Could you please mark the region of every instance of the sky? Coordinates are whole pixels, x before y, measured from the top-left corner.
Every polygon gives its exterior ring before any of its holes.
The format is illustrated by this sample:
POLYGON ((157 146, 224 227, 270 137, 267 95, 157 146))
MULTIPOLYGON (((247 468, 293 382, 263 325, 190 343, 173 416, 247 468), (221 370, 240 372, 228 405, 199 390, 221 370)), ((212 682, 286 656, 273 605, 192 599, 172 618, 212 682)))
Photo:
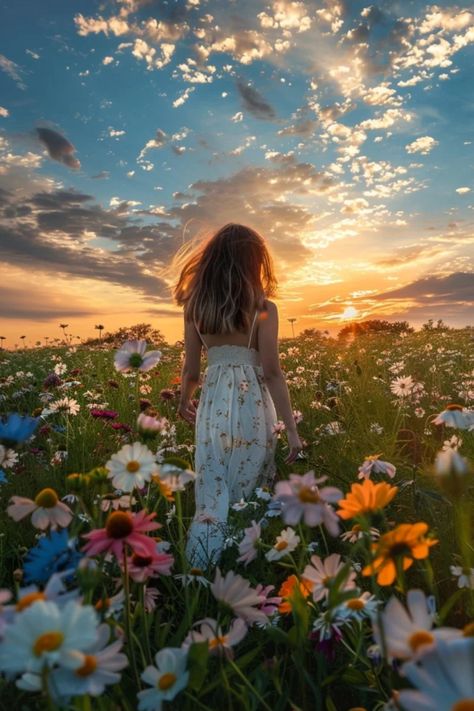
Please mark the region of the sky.
POLYGON ((474 322, 473 148, 474 106, 474 6, 412 1, 369 3, 344 0, 182 0, 38 1, 3 0, 0 51, 0 330, 6 346, 62 336, 61 322, 74 337, 96 336, 98 323, 107 331, 144 322, 158 328, 170 343, 183 337, 182 310, 173 303, 171 288, 178 276, 165 272, 174 254, 183 243, 232 221, 252 226, 264 236, 275 263, 281 338, 291 336, 291 318, 297 333, 309 327, 337 331, 349 321, 368 319, 407 320, 417 328, 430 318, 461 327, 474 322))

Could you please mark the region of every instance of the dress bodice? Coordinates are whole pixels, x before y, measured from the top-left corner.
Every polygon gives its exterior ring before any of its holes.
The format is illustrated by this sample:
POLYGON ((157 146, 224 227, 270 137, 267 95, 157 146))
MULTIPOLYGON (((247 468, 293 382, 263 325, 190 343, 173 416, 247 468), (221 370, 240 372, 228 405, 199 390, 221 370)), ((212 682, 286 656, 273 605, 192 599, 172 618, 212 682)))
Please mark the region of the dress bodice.
POLYGON ((260 354, 256 349, 238 345, 227 344, 223 345, 209 347, 207 351, 208 361, 208 367, 215 365, 242 365, 261 366, 260 354))

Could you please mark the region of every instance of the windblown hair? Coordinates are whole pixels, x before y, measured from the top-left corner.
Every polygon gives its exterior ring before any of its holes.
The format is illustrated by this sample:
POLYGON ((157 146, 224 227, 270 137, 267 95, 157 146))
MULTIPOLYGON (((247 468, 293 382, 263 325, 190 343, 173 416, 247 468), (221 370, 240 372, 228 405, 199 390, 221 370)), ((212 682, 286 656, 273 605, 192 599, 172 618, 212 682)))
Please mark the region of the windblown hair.
POLYGON ((173 297, 177 304, 184 307, 184 316, 187 321, 195 320, 201 332, 209 334, 225 334, 237 331, 248 332, 255 309, 265 310, 264 299, 276 295, 277 281, 275 277, 272 258, 262 236, 250 227, 233 223, 227 223, 189 253, 189 245, 183 245, 174 256, 171 268, 180 271, 180 277, 173 289, 173 297))

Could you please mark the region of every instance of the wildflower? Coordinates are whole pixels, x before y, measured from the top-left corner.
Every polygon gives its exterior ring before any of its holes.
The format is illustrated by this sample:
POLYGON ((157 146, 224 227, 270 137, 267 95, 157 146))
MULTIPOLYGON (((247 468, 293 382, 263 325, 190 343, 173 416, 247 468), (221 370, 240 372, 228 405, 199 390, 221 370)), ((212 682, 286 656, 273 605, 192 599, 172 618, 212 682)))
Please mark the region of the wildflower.
POLYGON ((437 639, 447 639, 461 635, 461 631, 451 628, 443 628, 432 630, 434 614, 429 611, 426 595, 420 590, 411 589, 407 594, 407 610, 402 604, 399 599, 392 595, 381 615, 381 630, 375 617, 373 621, 373 630, 376 643, 382 646, 382 631, 388 657, 403 659, 409 659, 420 655, 428 648, 436 643, 437 639))
POLYGON ((13 450, 14 449, 7 448, 0 444, 0 467, 11 468, 15 466, 18 462, 18 453, 13 450))
POLYGON ((78 414, 80 410, 80 406, 76 399, 69 398, 65 397, 51 403, 44 413, 43 411, 43 415, 50 414, 60 412, 74 416, 78 414))
POLYGON ((3 418, 0 419, 0 443, 7 447, 12 447, 27 440, 31 437, 39 423, 39 418, 25 417, 21 416, 16 413, 12 413, 7 416, 6 420, 3 418))
POLYGON ((369 479, 372 473, 378 473, 385 474, 392 478, 395 476, 396 470, 395 466, 388 462, 379 460, 380 454, 367 456, 366 457, 363 463, 359 468, 358 478, 360 479, 364 478, 369 479))
POLYGON ((146 585, 144 593, 144 606, 145 612, 149 613, 153 612, 156 608, 157 604, 157 599, 160 595, 159 591, 155 588, 153 588, 148 585, 146 585))
POLYGON ((436 709, 436 711, 471 711, 474 703, 474 677, 472 673, 474 658, 474 641, 472 637, 447 640, 439 640, 436 647, 426 652, 419 660, 406 663, 402 668, 403 675, 416 687, 416 691, 405 689, 401 690, 399 694, 400 703, 406 711, 423 711, 427 709, 436 709))
POLYGON ((51 686, 60 690, 61 696, 76 696, 86 694, 95 697, 102 695, 107 685, 116 683, 120 681, 120 674, 116 673, 128 665, 128 659, 120 650, 122 646, 122 640, 117 640, 108 645, 110 633, 110 627, 104 623, 99 626, 97 631, 98 639, 91 647, 84 651, 71 651, 62 661, 62 667, 51 672, 51 686))
POLYGON ((442 447, 444 448, 437 453, 434 464, 434 470, 437 475, 442 477, 450 475, 463 476, 470 472, 470 465, 467 459, 458 452, 457 447, 442 447))
POLYGON ((295 424, 299 424, 303 419, 303 414, 300 412, 302 411, 294 410, 292 412, 295 423, 295 424))
POLYGON ((165 418, 158 418, 141 411, 137 418, 137 428, 141 435, 153 436, 163 431, 169 423, 165 418))
POLYGON ((241 576, 229 571, 224 578, 218 566, 214 581, 210 587, 212 593, 217 600, 228 605, 233 611, 235 615, 243 619, 250 624, 254 622, 267 622, 269 617, 257 608, 264 601, 264 597, 251 587, 248 581, 241 576))
MULTIPOLYGON (((158 475, 167 485, 172 492, 179 491, 184 491, 186 484, 194 481, 196 477, 195 472, 188 468, 188 463, 178 457, 170 457, 158 466, 158 475)), ((158 477, 153 477, 155 482, 158 477)))
POLYGON ((161 552, 156 549, 152 555, 143 556, 133 553, 128 559, 128 574, 134 581, 139 583, 146 582, 151 577, 155 577, 159 575, 170 575, 170 569, 174 562, 173 556, 165 552, 161 552))
MULTIPOLYGON (((359 524, 354 524, 352 528, 345 532, 340 535, 341 539, 346 542, 353 543, 363 538, 365 534, 365 532, 359 524)), ((376 528, 370 526, 369 533, 372 540, 379 538, 380 534, 379 530, 376 528)))
POLYGON ((294 599, 295 589, 298 588, 300 593, 303 598, 307 598, 311 593, 313 585, 310 581, 304 579, 300 580, 293 574, 288 577, 282 584, 278 592, 282 599, 283 600, 278 607, 278 611, 283 614, 287 614, 291 612, 294 599))
POLYGON ((379 605, 379 602, 375 596, 366 591, 356 597, 352 597, 344 602, 336 610, 336 614, 340 615, 344 618, 361 620, 367 617, 372 617, 376 611, 379 605))
POLYGON ((277 422, 273 424, 272 431, 272 433, 277 435, 277 439, 281 439, 281 433, 286 430, 286 427, 283 421, 279 420, 277 422))
POLYGON ((69 651, 85 651, 97 641, 97 614, 92 606, 83 606, 71 600, 61 609, 55 602, 38 601, 16 616, 14 623, 6 628, 0 651, 0 669, 6 672, 39 672, 46 666, 52 666, 61 661, 69 651))
MULTIPOLYGON (((322 560, 319 556, 315 555, 311 556, 311 563, 306 566, 303 572, 303 577, 305 581, 309 581, 313 585, 312 590, 313 600, 316 602, 328 597, 331 584, 345 564, 341 562, 341 556, 334 553, 322 560)), ((352 569, 348 569, 346 577, 340 583, 339 591, 343 591, 352 589, 356 587, 355 583, 356 573, 352 569)))
POLYGON ((146 353, 147 340, 133 340, 131 341, 126 341, 115 354, 114 359, 114 363, 116 370, 123 373, 135 370, 146 372, 152 369, 161 359, 161 351, 150 351, 146 353))
POLYGON ((165 388, 160 391, 160 398, 166 401, 172 400, 174 399, 176 394, 174 390, 173 389, 165 388))
POLYGON ((377 581, 379 585, 392 585, 397 575, 397 562, 405 570, 412 566, 414 559, 423 559, 429 556, 429 548, 437 543, 437 539, 426 539, 425 535, 428 530, 428 525, 423 522, 413 524, 401 524, 391 531, 381 536, 378 542, 372 546, 375 557, 374 561, 362 569, 362 576, 377 575, 377 581))
POLYGON ((295 474, 290 474, 290 480, 277 482, 275 489, 275 494, 274 498, 282 503, 282 516, 286 524, 295 525, 303 518, 305 523, 310 526, 325 525, 331 535, 336 536, 339 531, 338 519, 329 504, 340 500, 343 496, 342 492, 334 487, 326 487, 319 489, 317 485, 325 481, 327 477, 316 479, 312 470, 302 476, 295 474))
POLYGON ((100 502, 100 507, 102 511, 106 512, 111 509, 115 510, 122 509, 130 509, 132 505, 136 504, 136 499, 129 494, 125 494, 121 496, 115 497, 109 494, 104 496, 103 496, 100 502))
POLYGON ((264 487, 257 487, 255 490, 255 495, 260 499, 265 501, 269 501, 272 499, 272 495, 269 490, 264 487))
POLYGON ((186 650, 192 643, 207 642, 210 653, 224 656, 231 659, 233 658, 233 654, 232 647, 236 645, 245 637, 248 630, 247 626, 243 620, 239 618, 233 620, 227 633, 223 633, 221 626, 213 618, 206 618, 197 622, 195 626, 200 625, 200 630, 190 630, 182 645, 186 650))
POLYGON ((135 442, 131 444, 124 445, 121 450, 113 455, 105 465, 109 472, 108 477, 112 479, 112 483, 114 487, 123 491, 130 492, 136 487, 143 488, 147 482, 151 481, 152 474, 158 471, 158 467, 153 454, 147 447, 139 442, 135 442))
POLYGON ((151 519, 156 518, 156 512, 148 514, 143 510, 137 513, 132 513, 124 511, 115 511, 108 515, 105 528, 93 530, 82 536, 89 540, 82 549, 89 557, 106 552, 112 553, 119 560, 123 559, 126 544, 137 554, 143 556, 154 555, 156 542, 143 533, 157 529, 162 526, 151 519))
POLYGON ((7 509, 7 513, 17 522, 32 513, 31 523, 34 527, 44 531, 49 527, 54 530, 58 527, 67 527, 71 521, 73 516, 72 512, 67 505, 60 501, 56 492, 50 488, 45 488, 38 493, 34 500, 18 496, 12 496, 10 504, 7 509))
POLYGON ((461 405, 451 404, 446 407, 432 422, 432 424, 437 425, 445 424, 448 427, 454 427, 460 429, 464 429, 471 430, 474 426, 474 411, 463 408, 461 405))
POLYGON ((155 666, 147 666, 141 675, 142 679, 153 688, 138 691, 139 706, 138 711, 160 711, 163 701, 171 701, 182 690, 188 685, 189 673, 186 669, 187 659, 187 650, 169 647, 163 649, 155 654, 155 666))
POLYGON ((300 542, 300 538, 291 527, 287 527, 277 536, 275 544, 265 555, 266 559, 270 561, 277 561, 295 550, 300 542))
POLYGON ((69 570, 74 571, 81 560, 82 554, 77 550, 74 540, 69 540, 66 528, 59 531, 52 530, 48 536, 43 535, 34 547, 30 549, 25 558, 23 564, 24 579, 25 583, 32 583, 43 584, 47 582, 53 574, 69 570))
POLYGON ((65 573, 57 573, 53 574, 41 592, 35 584, 25 587, 19 589, 16 605, 14 607, 17 612, 21 612, 31 605, 41 600, 55 602, 60 607, 66 604, 71 600, 78 602, 79 591, 75 590, 68 591, 64 585, 63 580, 67 575, 69 571, 65 571, 65 573))
POLYGON ((257 557, 257 545, 260 539, 261 531, 260 525, 253 521, 250 527, 244 529, 244 537, 239 545, 239 553, 241 554, 237 559, 238 562, 244 562, 246 565, 257 557))
POLYGON ((99 419, 112 420, 118 417, 118 412, 114 410, 103 409, 101 408, 92 407, 89 411, 92 417, 99 419))
POLYGON ((468 588, 474 591, 474 568, 465 568, 458 566, 450 565, 450 571, 453 576, 457 577, 457 584, 458 588, 468 588))
POLYGON ((392 381, 390 385, 390 389, 396 396, 401 397, 405 397, 410 395, 415 384, 411 376, 407 376, 405 377, 399 377, 392 381))
POLYGON ((174 575, 173 577, 181 582, 183 587, 191 584, 195 582, 204 587, 208 587, 211 583, 208 579, 204 577, 203 572, 200 568, 191 568, 187 574, 182 574, 174 575))
MULTIPOLYGON (((272 585, 264 586, 262 584, 258 584, 255 589, 256 593, 262 596, 262 601, 259 606, 259 609, 267 615, 273 615, 276 611, 281 603, 281 597, 277 596, 269 597, 270 593, 275 588, 272 585)), ((258 623, 256 624, 261 625, 262 623, 258 623)), ((266 623, 263 623, 264 627, 266 623)))
POLYGON ((391 486, 385 482, 375 484, 369 479, 365 479, 362 484, 354 483, 351 486, 351 492, 347 494, 345 498, 339 501, 340 508, 336 513, 343 519, 348 519, 373 513, 387 506, 397 493, 398 487, 391 486))

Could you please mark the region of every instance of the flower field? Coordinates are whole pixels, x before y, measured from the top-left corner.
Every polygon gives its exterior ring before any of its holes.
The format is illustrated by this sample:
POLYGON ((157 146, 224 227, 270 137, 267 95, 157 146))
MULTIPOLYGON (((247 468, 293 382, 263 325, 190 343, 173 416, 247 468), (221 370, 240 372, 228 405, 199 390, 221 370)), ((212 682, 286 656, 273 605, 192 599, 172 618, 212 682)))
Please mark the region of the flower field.
POLYGON ((275 422, 277 477, 273 490, 257 489, 251 499, 232 506, 226 531, 226 548, 217 569, 189 569, 185 557, 186 532, 193 515, 194 431, 177 413, 183 352, 181 345, 147 344, 143 341, 0 351, 0 707, 32 711, 47 709, 110 710, 196 709, 351 711, 474 711, 474 336, 472 330, 429 329, 400 335, 369 334, 339 341, 318 333, 280 342, 280 353, 304 450, 293 465, 285 465, 286 441, 283 422, 275 422))

